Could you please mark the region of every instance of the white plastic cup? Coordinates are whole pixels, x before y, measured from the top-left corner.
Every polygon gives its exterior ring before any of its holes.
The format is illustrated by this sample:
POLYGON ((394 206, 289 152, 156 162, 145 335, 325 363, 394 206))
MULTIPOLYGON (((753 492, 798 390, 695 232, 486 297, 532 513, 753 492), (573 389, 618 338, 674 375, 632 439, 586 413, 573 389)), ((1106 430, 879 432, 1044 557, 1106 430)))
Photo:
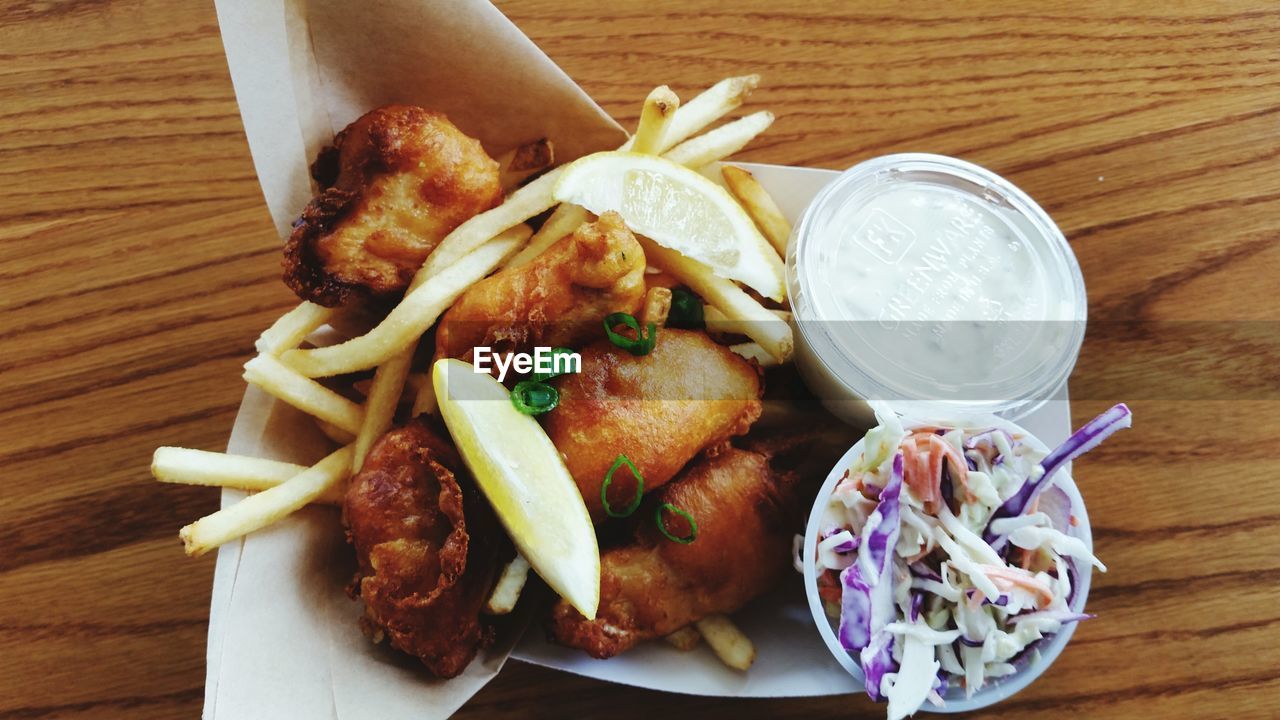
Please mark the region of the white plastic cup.
MULTIPOLYGON (((816 559, 818 538, 829 499, 836 485, 861 454, 865 440, 861 439, 846 452, 832 469, 818 493, 807 523, 802 552, 803 572, 807 601, 819 633, 837 662, 862 686, 866 681, 858 659, 840 645, 836 632, 838 621, 828 617, 818 594, 816 559)), ((971 697, 965 698, 963 688, 948 686, 943 708, 925 702, 920 711, 938 713, 960 713, 986 708, 1010 697, 1029 685, 1048 669, 1067 645, 1078 623, 1065 623, 1060 631, 1041 642, 1030 658, 1014 675, 990 680, 971 697)), ((1021 435, 1024 442, 1043 453, 1051 451, 1040 440, 1016 423, 992 416, 980 419, 968 418, 946 421, 903 419, 904 428, 908 430, 927 427, 996 428, 1021 435)), ((1091 527, 1083 499, 1067 467, 1056 472, 1051 483, 1064 491, 1071 503, 1071 512, 1078 522, 1069 531, 1071 535, 1080 538, 1092 553, 1093 548, 1091 527)), ((1084 613, 1090 587, 1092 566, 1077 561, 1076 566, 1076 593, 1070 608, 1075 613, 1084 613)))
POLYGON ((1025 417, 1062 390, 1076 362, 1086 327, 1087 301, 1082 274, 1069 244, 1047 213, 1016 185, 984 168, 952 157, 910 152, 873 158, 846 170, 817 194, 795 225, 787 253, 786 276, 795 329, 795 364, 808 386, 831 412, 857 427, 873 419, 866 401, 883 400, 921 415, 992 414, 1016 420, 1025 417), (987 299, 981 314, 955 291, 940 299, 933 294, 962 286, 970 298, 988 282, 1000 278, 1036 278, 1003 302, 987 299), (941 242, 951 259, 937 267, 910 259, 908 249, 931 247, 941 242), (893 292, 865 288, 849 272, 849 263, 872 276, 894 278, 893 292), (896 217, 881 206, 897 193, 916 193, 920 207, 895 209, 896 217), (1020 272, 997 261, 1013 252, 1027 264, 1020 272), (923 266, 930 265, 929 291, 915 293, 923 266), (981 373, 956 359, 982 356, 981 373), (952 225, 967 217, 963 231, 952 225))

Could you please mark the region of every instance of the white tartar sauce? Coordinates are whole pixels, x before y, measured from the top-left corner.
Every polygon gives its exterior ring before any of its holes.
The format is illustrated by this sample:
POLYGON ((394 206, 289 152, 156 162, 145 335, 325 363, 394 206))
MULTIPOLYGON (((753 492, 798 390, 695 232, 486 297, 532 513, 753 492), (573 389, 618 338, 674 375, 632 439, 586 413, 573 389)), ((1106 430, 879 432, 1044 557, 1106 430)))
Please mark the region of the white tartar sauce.
POLYGON ((797 227, 788 258, 788 277, 798 328, 800 370, 830 405, 854 400, 881 399, 1021 416, 1058 391, 1071 371, 1083 334, 1085 306, 1083 282, 1070 247, 1045 212, 1015 187, 990 172, 955 159, 928 155, 895 155, 866 162, 846 172, 815 199, 797 227))

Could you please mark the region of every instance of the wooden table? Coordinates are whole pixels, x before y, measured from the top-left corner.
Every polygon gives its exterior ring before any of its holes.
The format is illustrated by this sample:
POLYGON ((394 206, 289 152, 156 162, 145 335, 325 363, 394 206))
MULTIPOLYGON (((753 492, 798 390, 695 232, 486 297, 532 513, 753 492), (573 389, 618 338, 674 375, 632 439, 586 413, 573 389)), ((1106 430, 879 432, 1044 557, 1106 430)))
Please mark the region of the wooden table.
MULTIPOLYGON (((503 9, 606 108, 630 125, 645 91, 661 81, 687 92, 727 75, 755 69, 767 78, 754 102, 779 114, 777 125, 743 159, 839 169, 888 151, 926 150, 963 157, 1003 173, 1043 203, 1071 239, 1089 287, 1092 330, 1075 379, 1077 423, 1121 398, 1132 401, 1137 428, 1078 464, 1077 475, 1094 517, 1098 550, 1111 572, 1096 579, 1089 621, 1045 678, 1001 708, 1016 717, 1202 718, 1280 716, 1280 359, 1276 351, 1280 258, 1280 13, 1238 2, 1142 3, 1115 10, 1076 3, 974 3, 903 7, 769 0, 728 13, 715 2, 503 2, 503 9), (1222 329, 1249 342, 1213 340, 1222 329)), ((43 3, 11 0, 0 5, 0 307, 0 453, 4 490, 0 511, 0 718, 191 718, 201 708, 207 609, 213 559, 187 560, 174 536, 178 527, 216 507, 215 491, 156 486, 147 471, 151 450, 162 443, 221 450, 243 390, 239 372, 259 331, 295 300, 278 280, 278 249, 245 142, 211 4, 157 0, 43 3)), ((512 663, 460 716, 650 718, 656 711, 703 717, 881 717, 883 711, 859 697, 758 701, 682 697, 619 687, 512 663)))

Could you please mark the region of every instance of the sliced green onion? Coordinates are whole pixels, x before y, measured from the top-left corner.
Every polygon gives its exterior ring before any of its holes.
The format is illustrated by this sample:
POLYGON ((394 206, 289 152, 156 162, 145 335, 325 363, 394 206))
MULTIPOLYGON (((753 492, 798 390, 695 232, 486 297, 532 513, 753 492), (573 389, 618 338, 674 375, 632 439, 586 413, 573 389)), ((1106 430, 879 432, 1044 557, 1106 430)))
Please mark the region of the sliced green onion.
POLYGON ((661 533, 670 540, 682 544, 692 543, 698 535, 698 526, 692 515, 686 511, 670 503, 664 503, 658 507, 655 513, 655 521, 661 533), (663 510, 669 511, 686 519, 690 526, 690 535, 683 537, 673 536, 664 525, 663 510))
POLYGON ((601 497, 603 508, 608 516, 616 518, 628 517, 634 513, 641 503, 644 485, 643 479, 637 468, 625 454, 619 454, 605 476, 601 491, 601 497), (615 511, 611 506, 607 496, 608 492, 613 480, 614 473, 624 464, 628 467, 636 482, 635 494, 631 502, 623 509, 615 511))
POLYGON ((519 412, 529 415, 540 415, 553 409, 558 405, 559 395, 557 390, 543 382, 535 380, 527 380, 517 383, 511 392, 511 401, 519 412))
POLYGON ((698 329, 704 326, 703 302, 693 293, 683 289, 678 288, 672 290, 672 300, 666 325, 670 327, 689 329, 698 329))
POLYGON ((556 359, 561 356, 575 354, 572 349, 564 347, 554 347, 550 349, 551 356, 550 363, 553 370, 547 373, 536 373, 531 374, 530 379, 536 381, 544 382, 563 374, 563 372, 554 371, 557 365, 556 359))
POLYGON ((647 334, 641 332, 640 324, 635 317, 627 313, 612 313, 604 319, 604 326, 609 340, 615 345, 637 356, 647 355, 655 347, 657 329, 655 323, 647 323, 647 334), (632 339, 615 331, 617 325, 624 325, 636 333, 636 338, 632 339))

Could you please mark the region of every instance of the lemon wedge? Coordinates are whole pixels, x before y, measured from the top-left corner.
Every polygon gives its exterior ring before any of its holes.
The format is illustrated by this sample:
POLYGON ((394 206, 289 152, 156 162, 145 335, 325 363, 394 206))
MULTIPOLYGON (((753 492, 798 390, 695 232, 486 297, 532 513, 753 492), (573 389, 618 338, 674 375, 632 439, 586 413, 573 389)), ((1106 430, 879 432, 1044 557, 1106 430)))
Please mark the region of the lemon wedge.
POLYGON ((520 413, 511 402, 508 390, 486 373, 476 372, 471 364, 453 358, 435 362, 432 379, 440 412, 462 458, 520 552, 548 585, 588 619, 594 619, 599 602, 600 566, 598 543, 586 506, 557 449, 534 418, 520 413))
POLYGON ((594 153, 569 164, 553 190, 556 201, 582 206, 597 214, 612 210, 618 212, 631 230, 687 257, 706 264, 720 277, 744 283, 764 296, 780 302, 784 299, 784 269, 781 259, 737 201, 722 187, 695 171, 661 157, 621 151, 594 153))

